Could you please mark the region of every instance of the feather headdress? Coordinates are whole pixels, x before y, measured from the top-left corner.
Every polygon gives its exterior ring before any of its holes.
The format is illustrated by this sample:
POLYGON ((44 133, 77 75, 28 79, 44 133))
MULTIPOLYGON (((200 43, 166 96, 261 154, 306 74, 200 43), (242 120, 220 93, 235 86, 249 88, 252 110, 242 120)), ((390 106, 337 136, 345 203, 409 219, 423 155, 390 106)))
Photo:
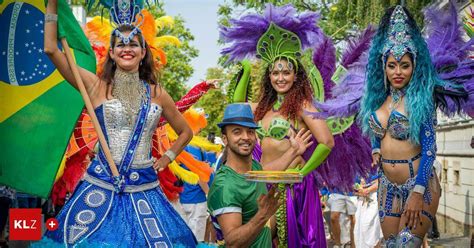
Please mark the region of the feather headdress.
MULTIPOLYGON (((138 19, 142 19, 141 32, 152 53, 156 68, 161 68, 166 65, 167 61, 166 54, 163 49, 165 46, 170 45, 179 46, 181 43, 177 37, 168 35, 158 36, 157 35, 163 28, 172 28, 174 24, 172 17, 168 16, 163 16, 155 20, 153 16, 146 10, 142 10, 141 14, 138 19)), ((113 30, 113 26, 110 21, 96 15, 91 21, 87 22, 84 28, 85 33, 89 40, 96 54, 98 66, 96 67, 99 69, 97 73, 99 74, 106 57, 110 43, 111 34, 113 30)))
POLYGON ((222 50, 221 54, 229 56, 228 61, 239 61, 244 59, 253 57, 257 55, 257 45, 264 34, 268 31, 271 26, 276 26, 293 34, 295 34, 301 45, 302 50, 313 47, 317 41, 321 40, 323 36, 321 29, 316 25, 320 15, 315 12, 306 12, 299 14, 291 4, 279 7, 267 4, 263 14, 248 14, 243 16, 238 19, 230 19, 231 27, 220 26, 220 33, 221 39, 226 43, 231 44, 230 46, 222 50))

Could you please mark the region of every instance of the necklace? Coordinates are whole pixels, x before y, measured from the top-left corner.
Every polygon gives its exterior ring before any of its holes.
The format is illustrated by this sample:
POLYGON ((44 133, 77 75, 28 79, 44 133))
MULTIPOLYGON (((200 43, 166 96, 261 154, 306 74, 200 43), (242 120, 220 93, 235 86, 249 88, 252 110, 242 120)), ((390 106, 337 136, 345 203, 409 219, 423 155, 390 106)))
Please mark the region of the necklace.
POLYGON ((145 101, 146 97, 146 89, 144 83, 139 79, 139 75, 138 71, 133 73, 125 72, 117 68, 114 77, 112 87, 112 96, 120 101, 123 107, 129 126, 134 124, 140 108, 145 101))
POLYGON ((390 112, 391 111, 392 111, 398 107, 401 102, 401 101, 405 94, 406 89, 396 89, 392 87, 390 87, 390 94, 392 98, 392 100, 389 105, 390 112))
POLYGON ((277 98, 276 102, 273 105, 272 109, 274 112, 278 112, 280 109, 282 105, 285 98, 285 95, 281 94, 279 94, 278 93, 277 98))

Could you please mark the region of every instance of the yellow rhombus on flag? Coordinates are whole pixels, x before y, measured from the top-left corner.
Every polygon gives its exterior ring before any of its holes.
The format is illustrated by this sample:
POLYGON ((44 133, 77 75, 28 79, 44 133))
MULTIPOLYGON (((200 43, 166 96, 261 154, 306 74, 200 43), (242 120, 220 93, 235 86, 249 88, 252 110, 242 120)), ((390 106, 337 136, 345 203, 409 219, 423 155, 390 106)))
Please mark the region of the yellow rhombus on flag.
MULTIPOLYGON (((44 0, 32 0, 22 1, 2 0, 0 7, 0 63, 0 185, 8 185, 19 191, 43 197, 48 197, 50 191, 76 121, 80 114, 84 104, 79 93, 65 81, 43 51, 44 43, 44 17, 45 9, 44 0)), ((95 72, 95 58, 91 47, 81 28, 74 17, 68 5, 64 0, 58 0, 58 37, 66 37, 74 55, 77 64, 84 68, 95 72)))

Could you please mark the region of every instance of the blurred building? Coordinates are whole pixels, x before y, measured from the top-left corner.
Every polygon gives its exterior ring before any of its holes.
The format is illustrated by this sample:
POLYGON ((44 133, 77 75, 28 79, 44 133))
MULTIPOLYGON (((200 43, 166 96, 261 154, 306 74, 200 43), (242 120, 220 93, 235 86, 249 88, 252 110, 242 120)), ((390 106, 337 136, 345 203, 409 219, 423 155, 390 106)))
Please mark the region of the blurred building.
MULTIPOLYGON (((474 228, 474 132, 474 119, 467 116, 456 116, 453 118, 448 118, 439 114, 438 118, 437 137, 437 144, 438 148, 437 159, 441 163, 442 167, 440 177, 440 182, 442 189, 442 193, 437 215, 438 225, 440 232, 458 236, 472 236, 474 228)), ((467 0, 454 0, 461 16, 469 15, 474 10, 474 3, 467 0)), ((441 7, 449 8, 449 2, 446 0, 436 2, 441 7)))

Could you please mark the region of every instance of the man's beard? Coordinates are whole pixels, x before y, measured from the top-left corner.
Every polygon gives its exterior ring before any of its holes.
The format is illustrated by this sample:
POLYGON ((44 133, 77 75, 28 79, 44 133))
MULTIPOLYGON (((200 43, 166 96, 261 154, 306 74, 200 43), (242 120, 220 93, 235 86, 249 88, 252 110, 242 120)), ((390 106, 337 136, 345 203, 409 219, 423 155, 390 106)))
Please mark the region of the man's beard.
POLYGON ((241 152, 238 144, 232 145, 229 144, 228 147, 234 154, 243 158, 247 158, 251 156, 252 156, 252 152, 255 146, 255 144, 251 144, 248 152, 241 152))

